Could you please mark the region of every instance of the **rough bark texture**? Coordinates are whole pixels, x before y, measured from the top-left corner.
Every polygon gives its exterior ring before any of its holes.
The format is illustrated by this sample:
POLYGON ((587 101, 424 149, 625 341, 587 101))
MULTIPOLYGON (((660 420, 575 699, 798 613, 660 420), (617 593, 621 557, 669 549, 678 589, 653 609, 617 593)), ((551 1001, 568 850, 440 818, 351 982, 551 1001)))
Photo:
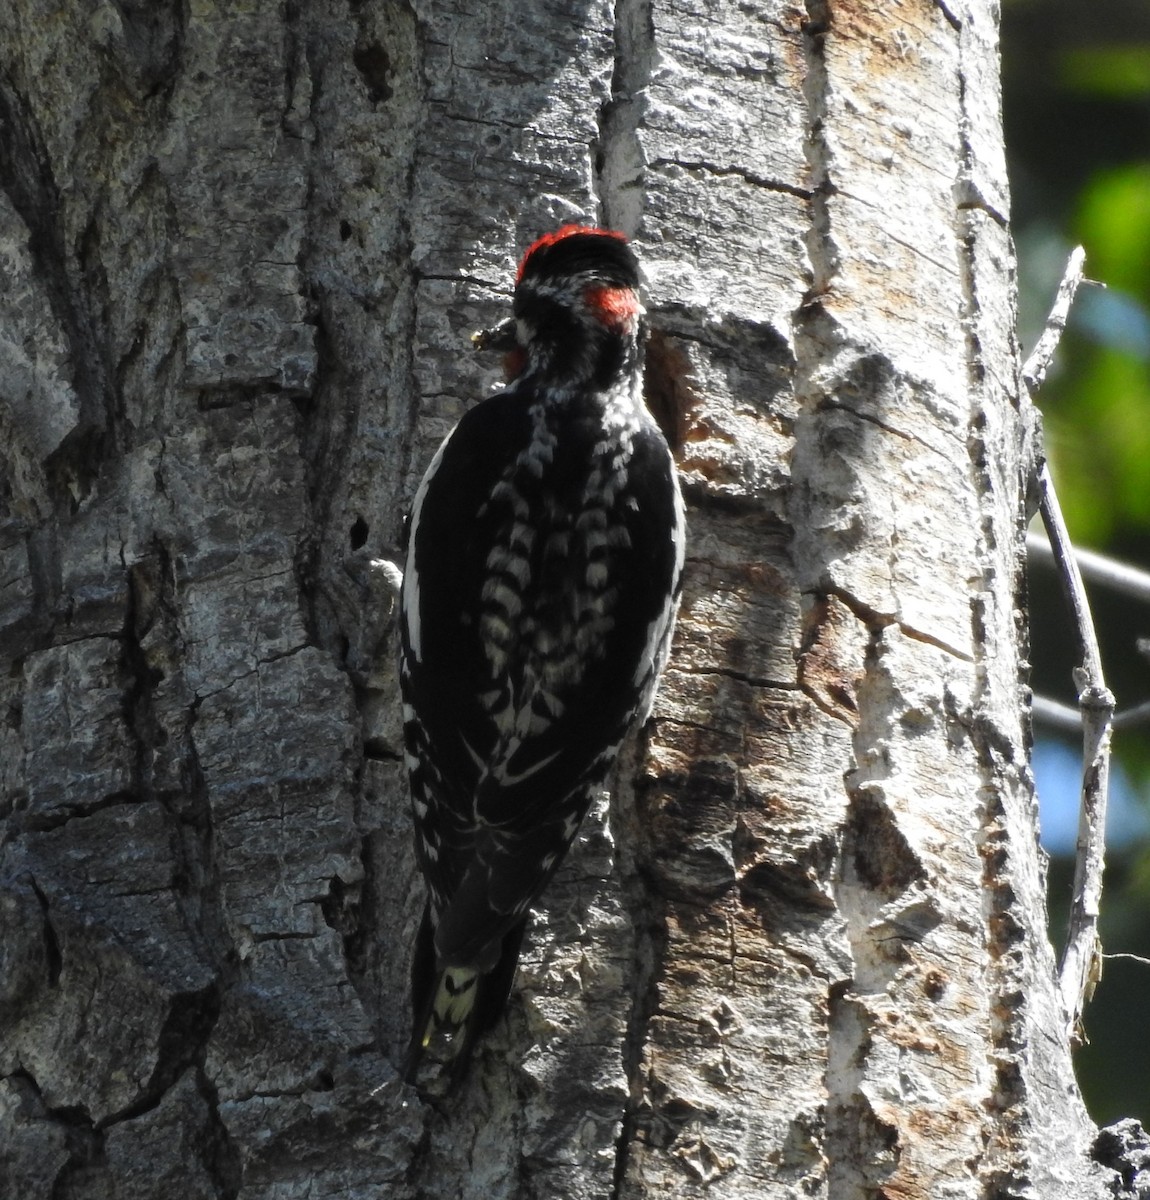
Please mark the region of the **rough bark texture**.
POLYGON ((374 0, 9 0, 0 9, 0 810, 0 1193, 27 1200, 498 1197, 1084 1197, 1110 1194, 1073 1081, 1047 942, 1024 717, 1018 384, 992 0, 666 5, 649 1, 400 5, 374 0), (483 1045, 467 1087, 437 1112, 399 1083, 393 1068, 407 1033, 406 964, 420 904, 398 756, 390 590, 370 559, 395 551, 413 485, 443 433, 492 380, 466 335, 504 314, 514 258, 533 235, 566 219, 596 219, 635 234, 649 283, 651 400, 675 436, 692 511, 690 568, 680 634, 657 714, 536 919, 507 1023, 483 1045))

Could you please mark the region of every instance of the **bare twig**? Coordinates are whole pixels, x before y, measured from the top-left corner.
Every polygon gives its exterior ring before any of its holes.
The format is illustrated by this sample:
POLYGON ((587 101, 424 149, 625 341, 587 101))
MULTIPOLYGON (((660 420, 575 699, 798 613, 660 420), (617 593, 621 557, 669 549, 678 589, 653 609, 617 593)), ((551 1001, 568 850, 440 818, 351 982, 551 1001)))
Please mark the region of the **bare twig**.
POLYGON ((1125 952, 1116 952, 1112 953, 1106 953, 1101 956, 1105 961, 1121 959, 1131 960, 1139 963, 1143 965, 1150 966, 1150 959, 1136 954, 1125 952))
POLYGON ((1079 286, 1083 280, 1085 253, 1083 247, 1077 245, 1071 254, 1043 332, 1023 367, 1023 380, 1032 396, 1040 388, 1065 329, 1070 309, 1079 286))
MULTIPOLYGON (((1119 591, 1150 605, 1150 573, 1100 554, 1079 548, 1073 548, 1073 555, 1084 581, 1119 591)), ((1078 710, 1047 697, 1035 695, 1031 712, 1036 720, 1050 727, 1077 731, 1080 727, 1081 719, 1078 710)), ((1114 731, 1133 728, 1150 722, 1150 700, 1113 715, 1112 727, 1114 731)), ((1027 537, 1027 550, 1034 558, 1055 564, 1055 556, 1050 544, 1044 535, 1033 530, 1027 537)), ((1136 648, 1142 653, 1146 650, 1140 642, 1136 648)))
MULTIPOLYGON (((1081 715, 1078 709, 1041 695, 1035 694, 1032 700, 1032 714, 1035 721, 1051 728, 1077 732, 1081 729, 1081 715)), ((1116 732, 1133 728, 1150 723, 1150 702, 1145 702, 1132 708, 1116 713, 1111 722, 1112 731, 1116 732)))
POLYGON ((1113 720, 1112 726, 1115 731, 1129 729, 1150 722, 1150 702, 1146 702, 1116 714, 1113 720))
MULTIPOLYGON (((1105 824, 1109 771, 1109 749, 1115 701, 1104 680, 1098 643, 1082 578, 1047 464, 1040 460, 1036 462, 1038 506, 1078 633, 1083 664, 1074 671, 1084 738, 1083 773, 1074 880, 1066 943, 1060 968, 1060 986, 1071 1038, 1076 1039, 1083 1007, 1100 974, 1102 960, 1098 932, 1105 845, 1105 824)), ((1073 299, 1082 280, 1085 255, 1081 246, 1072 251, 1046 326, 1023 369, 1023 380, 1031 396, 1040 387, 1063 333, 1073 299)))
POLYGON ((1078 709, 1041 695, 1035 694, 1032 699, 1032 716, 1035 721, 1049 727, 1077 733, 1081 730, 1082 715, 1078 709))
POLYGON ((1109 752, 1114 700, 1104 681, 1098 643, 1085 590, 1048 468, 1043 464, 1039 477, 1040 511, 1076 624, 1083 664, 1075 672, 1084 738, 1082 789, 1074 882, 1066 944, 1060 970, 1060 985, 1071 1035, 1075 1035, 1087 996, 1098 976, 1100 947, 1097 930, 1100 907, 1105 843, 1105 824, 1109 770, 1109 752))
MULTIPOLYGON (((1140 569, 1088 550, 1073 548, 1073 554, 1083 578, 1092 583, 1097 583, 1146 602, 1150 604, 1150 573, 1140 569)), ((1052 560, 1054 555, 1049 543, 1040 533, 1032 532, 1027 535, 1027 549, 1038 557, 1052 560)))

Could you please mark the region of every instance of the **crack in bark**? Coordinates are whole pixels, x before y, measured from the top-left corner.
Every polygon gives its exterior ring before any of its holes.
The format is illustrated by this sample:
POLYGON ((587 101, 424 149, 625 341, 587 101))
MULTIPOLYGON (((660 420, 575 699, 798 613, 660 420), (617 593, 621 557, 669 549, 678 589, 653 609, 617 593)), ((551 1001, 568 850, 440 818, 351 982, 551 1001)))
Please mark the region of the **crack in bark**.
POLYGON ((60 829, 75 820, 86 819, 111 808, 123 805, 135 805, 141 803, 141 797, 132 791, 117 791, 88 802, 75 802, 62 809, 40 814, 29 812, 18 818, 14 817, 11 831, 13 840, 26 833, 46 833, 60 829))
POLYGON ((914 434, 901 429, 883 420, 875 414, 865 412, 842 401, 828 396, 819 405, 819 411, 837 411, 847 413, 911 444, 917 445, 934 452, 934 447, 923 439, 914 434))
POLYGON ((199 1094, 206 1106, 208 1117, 208 1139, 202 1161, 217 1190, 219 1200, 237 1200, 241 1189, 243 1171, 241 1154, 239 1146, 232 1136, 220 1112, 219 1093, 203 1066, 197 1068, 195 1077, 199 1094))
MULTIPOLYGON (((1009 1112, 1023 1113, 1036 1102, 1022 1066, 1028 1033, 1028 993, 1020 984, 1015 955, 1006 949, 1028 926, 1026 914, 1016 915, 1020 902, 1013 874, 1026 868, 1015 862, 1009 833, 1008 788, 1002 788, 1003 762, 1014 763, 1014 745, 987 716, 993 703, 986 649, 995 632, 982 597, 1002 588, 996 581, 996 563, 1001 561, 995 509, 996 492, 1010 481, 996 465, 987 434, 987 392, 995 384, 1008 393, 1018 386, 1011 380, 1004 385, 984 370, 985 355, 980 332, 984 304, 979 288, 979 211, 1001 228, 1007 227, 1004 215, 988 202, 977 180, 978 161, 971 133, 975 120, 967 77, 974 29, 959 22, 942 0, 934 2, 959 33, 958 96, 961 116, 959 157, 955 165, 956 226, 960 236, 959 268, 963 303, 961 327, 965 335, 970 405, 966 444, 970 485, 978 498, 981 519, 977 530, 982 585, 971 604, 972 643, 979 650, 977 683, 966 714, 951 712, 949 718, 965 730, 973 748, 982 785, 979 789, 981 839, 978 848, 982 859, 986 946, 1000 949, 990 955, 987 985, 992 1056, 987 1065, 994 1075, 987 1101, 987 1142, 979 1168, 987 1194, 1020 1194, 1033 1190, 1033 1132, 1029 1140, 1009 1112)), ((1016 522, 1011 594, 1025 613, 1024 521, 1016 522)), ((1013 395, 1013 408, 1002 405, 1004 416, 1026 410, 1028 399, 1024 391, 1013 395)), ((1018 787, 1029 790, 1033 805, 1033 786, 1024 765, 1013 773, 1018 787)), ((1025 509, 1027 482, 1020 475, 1019 510, 1025 509)), ((1025 444, 1025 417, 1015 431, 1019 445, 1025 444)), ((1025 641, 1025 628, 1015 625, 1016 634, 1025 641)), ((1023 456, 1022 471, 1031 465, 1023 456)))
POLYGON ((638 131, 647 107, 646 92, 651 81, 655 58, 655 35, 651 0, 616 0, 614 12, 615 56, 610 99, 600 109, 598 142, 593 147, 592 178, 600 209, 600 223, 632 236, 638 231, 643 214, 645 160, 638 131))
POLYGON ((48 970, 48 982, 50 987, 57 987, 62 970, 63 962, 60 940, 52 921, 50 904, 47 896, 33 876, 29 875, 28 882, 41 908, 46 965, 48 970))
POLYGON ((23 539, 31 591, 25 613, 0 632, 0 653, 15 663, 33 653, 53 646, 53 634, 60 615, 62 586, 57 523, 53 515, 48 515, 38 526, 29 530, 23 539))
MULTIPOLYGON (((850 970, 828 988, 828 1057, 826 1073, 827 1105, 826 1137, 840 1146, 829 1177, 832 1192, 852 1197, 867 1194, 877 1181, 897 1175, 901 1158, 898 1126, 887 1122, 865 1089, 872 1049, 872 1031, 876 1018, 868 998, 882 997, 901 964, 895 954, 882 952, 883 939, 875 925, 875 915, 906 894, 923 873, 922 864, 906 840, 886 802, 869 781, 850 787, 851 770, 843 777, 847 792, 846 824, 841 844, 841 859, 834 883, 835 904, 845 923, 850 970), (892 854, 896 870, 890 873, 892 854)), ((867 627, 871 637, 865 653, 867 677, 875 672, 885 628, 894 623, 836 589, 834 593, 867 627)), ((854 763, 862 763, 874 741, 855 731, 854 763)), ((866 679, 858 686, 860 701, 866 701, 866 679)), ((865 728, 860 704, 860 728, 865 728)))
POLYGON ((85 493, 98 468, 99 457, 90 458, 82 452, 92 435, 102 434, 108 427, 113 406, 106 347, 100 333, 86 272, 70 269, 63 222, 63 202, 46 142, 33 113, 11 77, 0 73, 0 180, 7 196, 29 230, 29 248, 46 286, 51 306, 68 342, 75 389, 80 408, 80 421, 51 457, 60 465, 66 460, 85 493))
MULTIPOLYGON (((314 644, 310 640, 284 650, 255 659, 255 665, 249 669, 236 674, 218 687, 196 693, 194 703, 197 707, 204 701, 228 691, 241 681, 260 674, 262 668, 287 658, 293 657, 312 648, 314 644)), ((288 573, 285 571, 272 573, 275 575, 288 573)))
POLYGON ((806 684, 800 684, 799 689, 819 710, 842 724, 847 728, 854 730, 855 722, 846 716, 841 709, 837 707, 829 701, 815 688, 806 684))
POLYGON ((169 1002, 167 1014, 159 1034, 155 1064, 151 1076, 135 1100, 122 1109, 101 1119, 93 1128, 102 1132, 111 1126, 140 1116, 157 1108, 180 1076, 190 1067, 202 1069, 209 1039, 220 1012, 220 989, 213 981, 201 990, 174 993, 169 1002))
MULTIPOLYGON (((503 284, 495 283, 489 280, 464 272, 456 274, 440 274, 421 271, 413 266, 412 273, 416 282, 439 281, 457 284, 469 283, 481 288, 510 303, 512 292, 503 284)), ((445 396, 451 393, 438 393, 445 396)))
POLYGON ((647 165, 652 168, 667 166, 676 166, 689 171, 698 171, 717 176, 738 178, 749 184, 774 192, 791 195, 806 201, 811 201, 813 192, 809 189, 801 187, 778 180, 771 179, 735 165, 723 166, 703 160, 693 160, 664 157, 653 160, 647 165))
POLYGON ((960 18, 944 0, 933 0, 934 4, 941 12, 947 21, 955 31, 961 31, 962 27, 962 22, 960 18))
POLYGON ((811 596, 832 595, 841 601, 873 634, 891 626, 897 627, 906 637, 938 649, 960 661, 971 663, 975 661, 972 655, 927 632, 910 625, 894 615, 880 612, 840 586, 832 585, 824 588, 807 590, 802 594, 811 596))
POLYGON ((803 41, 806 69, 802 83, 802 90, 807 109, 805 151, 811 175, 810 202, 811 219, 806 238, 806 247, 812 270, 810 295, 816 297, 829 291, 839 270, 838 256, 831 235, 831 222, 827 200, 836 190, 830 175, 830 167, 833 157, 825 136, 824 127, 827 116, 827 96, 829 85, 823 50, 824 38, 831 25, 831 11, 828 0, 805 0, 807 19, 803 25, 803 41))
POLYGON ((29 1094, 40 1119, 48 1118, 61 1129, 64 1139, 64 1150, 67 1156, 51 1181, 50 1200, 65 1200, 75 1194, 71 1186, 72 1179, 105 1166, 103 1133, 95 1125, 86 1111, 78 1106, 52 1106, 48 1104, 38 1081, 25 1064, 4 1078, 15 1081, 29 1094))
POLYGON ((366 889, 376 870, 374 845, 370 836, 360 838, 359 856, 364 878, 350 884, 337 876, 330 878, 328 893, 318 900, 326 924, 339 935, 349 981, 367 1012, 372 1012, 373 998, 370 991, 369 966, 369 947, 378 932, 373 912, 364 899, 372 894, 366 889))
MULTIPOLYGON (((644 1095, 643 1060, 650 1023, 658 1007, 660 970, 666 954, 667 932, 663 911, 664 903, 651 888, 635 858, 640 841, 635 833, 638 821, 634 786, 630 786, 612 789, 611 822, 618 822, 623 832, 617 839, 618 852, 617 869, 623 881, 626 908, 633 916, 634 933, 630 1009, 623 1041, 621 1067, 627 1087, 627 1097, 620 1120, 620 1130, 615 1142, 615 1156, 609 1200, 623 1200, 631 1157, 643 1123, 644 1109, 649 1114, 644 1095)), ((625 744, 616 773, 618 779, 636 780, 645 748, 643 737, 633 736, 625 744)))
POLYGON ((959 199, 955 206, 959 212, 969 211, 981 211, 987 215, 1003 230, 1009 230, 1009 217, 980 195, 973 195, 963 199, 959 199))
POLYGON ((731 679, 758 688, 768 688, 794 692, 802 689, 796 681, 782 681, 754 675, 729 667, 722 666, 704 667, 679 666, 674 669, 681 674, 699 677, 717 676, 731 679))
MULTIPOLYGON (((399 544, 408 485, 420 465, 414 463, 425 399, 418 387, 415 360, 420 324, 420 284, 440 281, 498 294, 500 288, 480 276, 423 272, 414 260, 418 233, 410 224, 417 202, 420 143, 415 130, 426 119, 425 33, 417 13, 408 6, 376 7, 352 4, 355 41, 352 63, 380 108, 398 98, 407 105, 407 122, 396 126, 387 159, 394 192, 394 239, 363 285, 359 259, 349 260, 336 286, 332 281, 330 237, 344 215, 331 204, 325 178, 334 165, 336 176, 348 151, 326 117, 329 81, 346 65, 329 61, 330 45, 311 30, 303 32, 314 89, 311 100, 315 131, 308 164, 310 218, 300 262, 301 275, 314 292, 318 324, 316 380, 312 401, 300 418, 300 453, 306 467, 308 528, 296 556, 296 571, 308 643, 326 650, 346 677, 360 722, 363 758, 353 782, 360 879, 350 884, 335 876, 318 902, 327 925, 339 935, 347 979, 379 1039, 384 1026, 378 963, 368 952, 378 941, 379 854, 373 849, 380 832, 365 800, 365 761, 400 762, 402 756, 371 733, 370 714, 380 694, 364 684, 371 661, 394 652, 393 601, 372 572, 365 581, 348 569, 348 528, 354 529, 351 554, 369 558, 399 544), (356 359, 363 351, 340 314, 348 299, 386 324, 389 361, 383 398, 365 394, 360 382, 367 369, 356 359), (384 511, 369 511, 362 498, 362 423, 378 420, 390 427, 389 464, 398 490, 384 511)), ((338 246, 350 245, 350 223, 338 246)), ((372 1048, 385 1057, 388 1047, 377 1042, 372 1048)), ((402 995, 382 999, 402 1004, 402 995)))

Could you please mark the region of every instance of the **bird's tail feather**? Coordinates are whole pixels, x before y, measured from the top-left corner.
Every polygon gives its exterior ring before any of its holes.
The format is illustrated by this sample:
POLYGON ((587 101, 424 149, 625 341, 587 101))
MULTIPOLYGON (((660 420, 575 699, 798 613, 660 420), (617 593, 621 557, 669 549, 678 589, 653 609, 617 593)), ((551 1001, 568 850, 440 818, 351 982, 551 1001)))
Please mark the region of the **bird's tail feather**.
POLYGON ((498 961, 487 975, 472 967, 441 966, 435 961, 434 930, 428 912, 424 915, 412 968, 412 994, 414 1018, 412 1038, 403 1073, 409 1083, 420 1083, 425 1068, 437 1077, 449 1072, 448 1089, 465 1075, 476 1038, 494 1025, 503 1011, 516 969, 526 922, 517 923, 504 937, 498 961))

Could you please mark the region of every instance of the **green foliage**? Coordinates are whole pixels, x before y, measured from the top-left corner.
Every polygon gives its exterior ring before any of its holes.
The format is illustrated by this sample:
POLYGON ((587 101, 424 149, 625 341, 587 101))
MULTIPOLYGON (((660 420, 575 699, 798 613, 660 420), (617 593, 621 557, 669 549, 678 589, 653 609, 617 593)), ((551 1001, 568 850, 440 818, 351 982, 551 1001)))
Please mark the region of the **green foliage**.
POLYGON ((1147 475, 1150 453, 1150 364, 1125 353, 1103 346, 1082 345, 1079 338, 1069 340, 1065 350, 1069 362, 1063 374, 1053 382, 1046 410, 1047 448, 1072 536, 1077 543, 1096 546, 1111 543, 1122 531, 1139 529, 1150 522, 1150 479, 1147 475))
POLYGON ((1123 99, 1150 94, 1150 43, 1136 43, 1074 47, 1064 50, 1062 57, 1063 68, 1062 75, 1067 90, 1083 94, 1123 99))
POLYGON ((1150 298, 1150 161, 1124 164, 1094 173, 1083 193, 1076 222, 1079 234, 1090 250, 1092 267, 1108 285, 1144 299, 1150 298))
POLYGON ((1084 544, 1101 546, 1150 529, 1150 170, 1150 162, 1137 162, 1095 172, 1085 186, 1069 232, 1086 247, 1088 275, 1106 284, 1109 292, 1084 291, 1061 356, 1062 366, 1040 399, 1047 416, 1048 450, 1073 537, 1084 544))

